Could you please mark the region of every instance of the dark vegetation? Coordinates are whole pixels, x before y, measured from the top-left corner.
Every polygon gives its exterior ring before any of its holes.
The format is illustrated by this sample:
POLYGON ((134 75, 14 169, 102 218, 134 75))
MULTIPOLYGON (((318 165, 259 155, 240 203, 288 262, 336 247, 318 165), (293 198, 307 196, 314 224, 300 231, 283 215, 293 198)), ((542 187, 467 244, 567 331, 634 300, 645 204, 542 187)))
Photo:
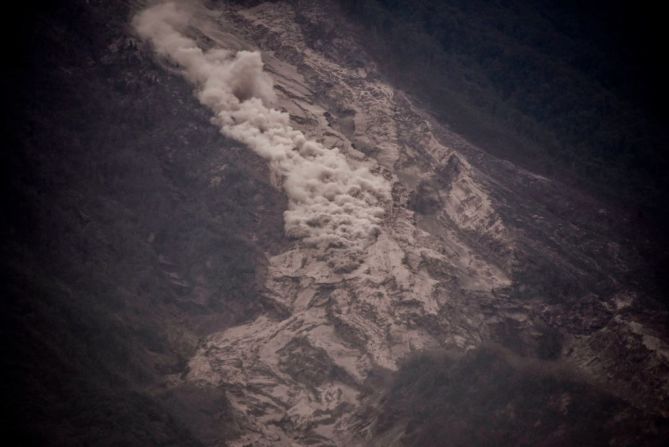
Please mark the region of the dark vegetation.
POLYGON ((571 375, 553 363, 517 357, 497 348, 487 347, 460 356, 440 354, 421 354, 406 361, 395 377, 383 401, 383 411, 376 427, 378 436, 404 424, 402 443, 408 446, 529 446, 557 446, 662 445, 669 432, 667 421, 663 419, 654 419, 628 407, 623 401, 601 390, 595 385, 571 375))
POLYGON ((484 144, 486 148, 530 164, 539 163, 546 169, 565 168, 581 179, 620 190, 658 192, 667 167, 666 133, 659 125, 666 114, 662 103, 667 89, 657 55, 662 54, 660 42, 650 40, 660 34, 651 10, 633 11, 613 3, 503 0, 494 2, 456 0, 436 1, 374 0, 351 2, 343 0, 344 9, 366 29, 370 46, 398 80, 425 100, 453 126, 484 144), (522 158, 539 157, 534 162, 522 158))
POLYGON ((95 1, 34 2, 11 17, 15 26, 6 28, 5 41, 15 43, 7 56, 10 63, 3 76, 5 138, 2 154, 2 237, 3 307, 1 312, 3 437, 19 445, 108 446, 193 445, 224 439, 236 430, 222 390, 201 391, 178 387, 165 394, 159 383, 165 375, 182 373, 200 335, 253 316, 264 305, 257 285, 263 273, 258 244, 269 251, 282 236, 282 197, 267 184, 264 163, 249 152, 223 139, 209 122, 209 114, 193 100, 189 85, 177 77, 169 77, 126 33, 131 10, 124 2, 95 1), (271 230, 258 235, 258 242, 249 241, 269 219, 271 230))

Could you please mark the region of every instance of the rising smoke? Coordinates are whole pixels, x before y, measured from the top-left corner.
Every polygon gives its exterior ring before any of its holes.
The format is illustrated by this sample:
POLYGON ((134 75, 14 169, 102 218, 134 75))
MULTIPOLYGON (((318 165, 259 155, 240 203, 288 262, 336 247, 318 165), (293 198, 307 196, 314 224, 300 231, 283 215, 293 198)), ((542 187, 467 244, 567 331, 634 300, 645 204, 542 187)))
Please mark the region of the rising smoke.
POLYGON ((195 41, 184 34, 188 27, 190 18, 188 10, 172 1, 147 8, 135 17, 133 23, 140 36, 151 42, 156 52, 181 67, 186 78, 196 86, 198 100, 215 113, 215 120, 223 134, 244 144, 268 161, 273 172, 283 178, 283 187, 289 199, 289 207, 284 214, 286 234, 318 247, 359 247, 377 234, 384 212, 382 205, 389 197, 389 184, 385 179, 372 173, 365 167, 352 167, 337 147, 330 149, 315 141, 307 139, 302 132, 291 127, 288 114, 271 108, 275 98, 271 76, 263 72, 263 63, 259 52, 243 51, 234 52, 223 49, 202 50, 195 41))

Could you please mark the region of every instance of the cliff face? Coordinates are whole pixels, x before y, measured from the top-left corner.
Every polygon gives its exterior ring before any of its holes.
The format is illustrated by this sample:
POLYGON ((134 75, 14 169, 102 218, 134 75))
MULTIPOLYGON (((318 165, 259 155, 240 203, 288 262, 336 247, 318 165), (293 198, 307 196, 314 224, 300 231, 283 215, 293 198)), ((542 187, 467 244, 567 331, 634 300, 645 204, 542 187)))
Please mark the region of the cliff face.
MULTIPOLYGON (((23 369, 35 371, 44 350, 61 354, 74 345, 77 360, 91 354, 94 360, 50 372, 57 379, 67 370, 96 389, 103 381, 110 397, 134 393, 154 405, 154 428, 129 433, 125 443, 201 443, 205 445, 478 445, 489 442, 501 445, 630 444, 661 439, 669 409, 669 342, 666 331, 667 316, 637 282, 638 255, 619 230, 625 216, 579 191, 494 157, 457 135, 407 94, 391 85, 361 45, 362 32, 346 21, 336 2, 299 2, 244 5, 213 1, 208 8, 151 6, 152 21, 137 21, 143 4, 81 6, 93 18, 114 15, 89 57, 75 51, 72 62, 54 57, 45 83, 75 96, 48 101, 68 118, 44 118, 37 105, 26 107, 27 123, 38 129, 34 143, 23 132, 28 164, 54 157, 58 175, 39 167, 39 179, 66 178, 41 199, 40 184, 23 179, 12 187, 29 197, 47 240, 44 259, 70 259, 72 265, 49 269, 31 255, 39 244, 12 227, 13 283, 36 287, 35 277, 47 278, 42 291, 21 289, 16 302, 65 335, 52 347, 22 313, 11 325, 38 348, 19 347, 23 369), (118 335, 119 356, 99 354, 110 348, 71 331, 82 320, 89 331, 118 335), (44 300, 55 302, 73 321, 56 322, 44 300), (260 54, 263 65, 243 65, 243 54, 260 54), (60 154, 43 149, 54 133, 60 154), (63 230, 46 229, 52 222, 63 222, 63 230), (286 153, 275 149, 289 140, 286 153)), ((91 404, 83 400, 59 416, 50 414, 40 433, 55 444, 70 443, 83 431, 74 418, 91 404), (61 417, 75 426, 69 431, 53 426, 61 417)), ((37 405, 28 398, 19 418, 28 418, 37 405)), ((34 378, 24 380, 29 397, 39 392, 34 378)), ((113 431, 104 415, 94 419, 103 432, 113 431)), ((140 402, 126 413, 145 414, 147 406, 140 402)), ((62 41, 65 52, 75 39, 62 41)))

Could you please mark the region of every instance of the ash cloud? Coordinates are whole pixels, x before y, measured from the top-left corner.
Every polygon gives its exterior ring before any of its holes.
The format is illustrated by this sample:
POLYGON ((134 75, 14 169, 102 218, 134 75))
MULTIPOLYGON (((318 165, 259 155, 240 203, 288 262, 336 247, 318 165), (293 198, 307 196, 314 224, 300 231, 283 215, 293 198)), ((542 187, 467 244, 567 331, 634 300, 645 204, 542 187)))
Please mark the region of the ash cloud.
POLYGON ((283 179, 283 187, 289 199, 289 206, 284 215, 286 233, 290 236, 303 239, 307 244, 320 247, 358 247, 376 236, 384 214, 383 201, 389 199, 389 183, 383 178, 370 172, 368 168, 351 166, 338 148, 327 148, 315 141, 309 140, 302 132, 291 127, 288 114, 271 108, 275 98, 271 76, 263 72, 263 63, 259 52, 251 51, 234 52, 223 49, 202 50, 193 39, 183 34, 189 25, 190 13, 182 6, 172 1, 153 6, 139 13, 133 20, 133 25, 140 36, 151 43, 157 54, 180 66, 185 77, 195 85, 199 101, 213 111, 222 133, 244 144, 268 161, 272 171, 283 179))

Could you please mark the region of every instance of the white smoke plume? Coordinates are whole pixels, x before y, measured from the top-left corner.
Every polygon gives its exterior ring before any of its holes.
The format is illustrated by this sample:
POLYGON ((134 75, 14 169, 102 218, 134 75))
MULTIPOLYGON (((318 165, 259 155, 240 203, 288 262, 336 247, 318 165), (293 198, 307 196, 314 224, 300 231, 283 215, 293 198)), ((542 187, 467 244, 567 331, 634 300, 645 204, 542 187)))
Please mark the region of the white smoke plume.
POLYGON ((139 13, 133 20, 134 27, 141 37, 151 42, 156 52, 181 67, 186 78, 195 85, 199 101, 213 111, 222 133, 244 144, 268 161, 273 172, 283 178, 283 186, 289 200, 289 207, 284 214, 286 234, 303 240, 308 244, 321 247, 357 247, 376 236, 384 213, 383 201, 389 199, 389 184, 385 179, 372 173, 365 167, 352 167, 338 148, 328 149, 318 142, 308 140, 302 132, 291 127, 288 114, 269 107, 275 100, 272 77, 263 72, 263 63, 259 52, 239 51, 235 53, 224 49, 202 50, 193 39, 185 36, 191 14, 174 1, 153 6, 139 13))

